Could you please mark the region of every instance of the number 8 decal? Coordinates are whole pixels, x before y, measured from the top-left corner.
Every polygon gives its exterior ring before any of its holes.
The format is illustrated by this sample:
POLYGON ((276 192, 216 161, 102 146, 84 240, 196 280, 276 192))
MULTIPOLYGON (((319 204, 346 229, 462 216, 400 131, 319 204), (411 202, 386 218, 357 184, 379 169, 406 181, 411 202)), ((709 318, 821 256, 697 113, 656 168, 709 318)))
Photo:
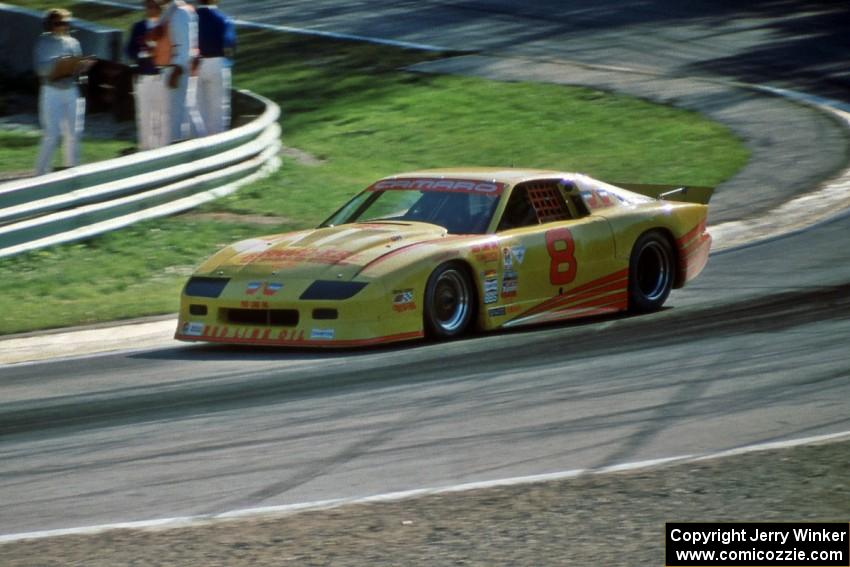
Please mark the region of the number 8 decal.
POLYGON ((550 271, 550 281, 552 285, 565 285, 571 283, 575 278, 577 274, 577 262, 575 256, 575 244, 573 236, 569 229, 565 228, 560 228, 548 231, 545 234, 547 250, 551 258, 550 271))

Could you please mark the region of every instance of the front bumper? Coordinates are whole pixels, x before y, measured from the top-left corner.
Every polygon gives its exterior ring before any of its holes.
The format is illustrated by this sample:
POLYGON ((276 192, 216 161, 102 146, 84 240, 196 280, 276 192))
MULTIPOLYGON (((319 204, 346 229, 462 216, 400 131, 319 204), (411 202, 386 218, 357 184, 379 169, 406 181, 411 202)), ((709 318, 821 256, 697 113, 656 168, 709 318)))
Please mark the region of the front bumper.
POLYGON ((378 284, 350 299, 342 300, 306 300, 295 297, 230 296, 226 293, 219 299, 182 294, 180 312, 175 338, 182 341, 273 346, 317 347, 340 348, 375 345, 417 339, 424 336, 421 311, 415 303, 406 305, 404 309, 393 303, 393 298, 378 284))
POLYGON ((174 339, 191 342, 203 342, 265 346, 342 348, 370 346, 423 338, 424 334, 421 329, 393 334, 381 334, 378 330, 360 329, 361 338, 337 338, 337 330, 334 325, 308 329, 302 328, 284 329, 226 325, 222 326, 211 325, 180 319, 174 339))

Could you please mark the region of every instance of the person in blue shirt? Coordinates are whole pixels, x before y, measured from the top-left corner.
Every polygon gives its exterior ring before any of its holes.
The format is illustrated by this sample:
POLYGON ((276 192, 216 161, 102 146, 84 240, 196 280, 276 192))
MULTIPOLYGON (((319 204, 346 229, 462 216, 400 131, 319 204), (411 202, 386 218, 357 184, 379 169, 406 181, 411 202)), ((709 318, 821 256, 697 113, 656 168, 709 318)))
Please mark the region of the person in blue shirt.
POLYGON ((235 26, 231 18, 221 12, 214 0, 200 0, 197 10, 198 22, 198 46, 199 50, 197 96, 197 106, 208 135, 223 132, 230 127, 230 108, 231 62, 236 44, 235 26))
POLYGON ((127 56, 136 66, 134 85, 138 146, 140 150, 149 150, 167 145, 169 126, 167 99, 167 89, 161 70, 168 62, 168 55, 162 60, 162 50, 168 50, 168 46, 162 45, 164 38, 155 39, 152 32, 159 24, 161 9, 156 0, 144 0, 146 19, 134 24, 125 51, 127 56))

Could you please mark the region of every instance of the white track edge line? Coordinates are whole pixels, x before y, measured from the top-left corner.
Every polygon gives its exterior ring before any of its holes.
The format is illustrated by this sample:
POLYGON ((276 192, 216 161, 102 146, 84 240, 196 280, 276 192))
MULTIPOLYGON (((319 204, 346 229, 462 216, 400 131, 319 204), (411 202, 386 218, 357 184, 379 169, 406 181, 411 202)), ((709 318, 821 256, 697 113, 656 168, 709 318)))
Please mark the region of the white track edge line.
POLYGON ((572 479, 588 475, 601 475, 650 469, 669 464, 692 463, 746 454, 850 439, 850 431, 840 432, 790 440, 755 444, 703 455, 685 455, 626 463, 608 466, 598 469, 578 469, 542 474, 466 483, 443 487, 416 489, 359 497, 332 499, 284 505, 241 509, 213 515, 199 515, 117 523, 62 529, 48 530, 4 535, 0 535, 0 545, 23 541, 65 536, 78 536, 95 535, 112 530, 161 530, 199 527, 229 520, 265 517, 282 517, 300 512, 332 509, 350 505, 400 501, 424 496, 450 494, 483 489, 496 488, 572 479))

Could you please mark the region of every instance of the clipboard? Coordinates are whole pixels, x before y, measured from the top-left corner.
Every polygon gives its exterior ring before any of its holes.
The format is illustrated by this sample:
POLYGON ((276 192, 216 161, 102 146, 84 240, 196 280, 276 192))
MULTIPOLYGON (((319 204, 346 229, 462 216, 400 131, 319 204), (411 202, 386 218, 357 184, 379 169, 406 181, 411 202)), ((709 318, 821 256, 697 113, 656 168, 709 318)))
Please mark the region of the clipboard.
POLYGON ((96 62, 96 58, 91 56, 66 56, 58 58, 48 78, 51 81, 53 81, 86 73, 96 62))

